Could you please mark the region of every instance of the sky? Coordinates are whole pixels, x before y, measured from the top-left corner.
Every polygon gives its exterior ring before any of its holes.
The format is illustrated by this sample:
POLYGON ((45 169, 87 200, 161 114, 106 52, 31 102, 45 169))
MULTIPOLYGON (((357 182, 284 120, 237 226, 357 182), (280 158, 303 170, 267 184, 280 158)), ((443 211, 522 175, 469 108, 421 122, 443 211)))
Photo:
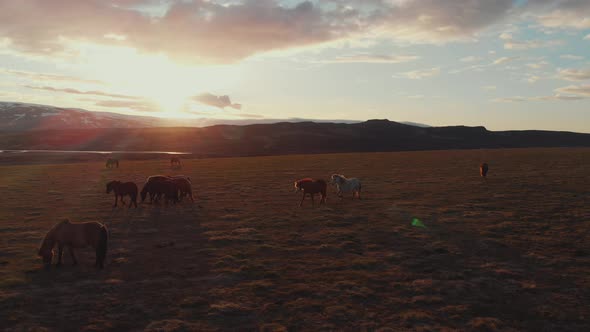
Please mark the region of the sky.
POLYGON ((148 0, 0 0, 0 101, 14 101, 165 118, 268 119, 334 119, 353 120, 384 119, 422 123, 435 126, 456 125, 484 126, 491 130, 538 129, 590 132, 590 1, 584 0, 148 0))

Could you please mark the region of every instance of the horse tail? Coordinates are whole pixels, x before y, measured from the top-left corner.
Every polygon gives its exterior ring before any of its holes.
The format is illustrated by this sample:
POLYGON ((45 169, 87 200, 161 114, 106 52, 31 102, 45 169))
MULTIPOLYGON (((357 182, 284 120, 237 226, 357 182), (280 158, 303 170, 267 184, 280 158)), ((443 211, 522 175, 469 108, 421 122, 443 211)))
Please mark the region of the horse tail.
POLYGON ((99 241, 97 248, 97 261, 98 267, 103 268, 104 266, 104 259, 105 261, 107 251, 108 233, 107 227, 103 224, 100 230, 99 241))

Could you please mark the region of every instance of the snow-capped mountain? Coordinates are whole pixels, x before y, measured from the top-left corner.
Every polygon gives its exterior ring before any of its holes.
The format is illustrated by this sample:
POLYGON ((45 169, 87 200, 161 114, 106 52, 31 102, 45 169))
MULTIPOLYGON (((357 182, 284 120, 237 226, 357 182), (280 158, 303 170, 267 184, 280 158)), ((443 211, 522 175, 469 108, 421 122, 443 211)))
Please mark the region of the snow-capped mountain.
POLYGON ((0 130, 5 131, 20 131, 50 129, 77 129, 100 128, 118 128, 149 127, 158 126, 163 120, 153 117, 128 116, 114 113, 98 112, 92 112, 81 109, 71 108, 65 108, 43 105, 12 102, 0 102, 0 130))

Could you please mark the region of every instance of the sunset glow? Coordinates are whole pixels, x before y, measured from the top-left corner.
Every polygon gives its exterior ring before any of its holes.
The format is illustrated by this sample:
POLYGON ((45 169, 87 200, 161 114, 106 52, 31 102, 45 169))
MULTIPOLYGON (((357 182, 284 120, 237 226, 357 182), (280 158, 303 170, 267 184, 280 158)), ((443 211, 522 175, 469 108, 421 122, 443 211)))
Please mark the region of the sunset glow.
POLYGON ((440 125, 483 125, 493 130, 514 129, 546 129, 590 132, 588 110, 590 94, 590 2, 568 0, 438 1, 275 0, 261 1, 155 1, 147 0, 73 1, 0 1, 0 100, 26 102, 148 116, 230 119, 287 119, 291 118, 361 120, 376 118, 440 125))

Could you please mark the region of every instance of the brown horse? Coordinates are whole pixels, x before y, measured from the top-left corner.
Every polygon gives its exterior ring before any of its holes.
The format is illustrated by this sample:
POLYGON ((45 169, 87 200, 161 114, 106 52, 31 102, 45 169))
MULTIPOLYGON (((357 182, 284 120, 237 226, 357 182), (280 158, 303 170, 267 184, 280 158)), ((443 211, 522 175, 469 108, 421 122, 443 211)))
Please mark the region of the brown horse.
POLYGON ((481 177, 486 178, 488 173, 489 167, 487 163, 482 163, 480 166, 480 173, 481 177))
POLYGON ((119 168, 119 163, 118 159, 112 158, 108 158, 106 162, 106 168, 115 168, 113 167, 119 168))
POLYGON ((136 184, 132 182, 127 182, 123 183, 119 181, 112 181, 106 184, 106 193, 108 194, 112 191, 114 191, 115 197, 115 204, 112 206, 116 207, 120 196, 121 204, 126 205, 123 199, 125 195, 130 197, 129 209, 133 204, 137 209, 137 202, 138 188, 136 184))
POLYGON ((302 199, 299 205, 302 206, 304 200, 306 195, 309 194, 312 200, 312 206, 315 206, 314 195, 319 193, 321 197, 320 202, 320 206, 323 202, 325 204, 327 196, 327 185, 326 181, 322 180, 314 180, 310 178, 305 178, 294 182, 294 186, 296 191, 303 191, 302 199))
POLYGON ((172 177, 172 181, 174 182, 180 193, 179 199, 180 198, 181 199, 185 197, 186 196, 190 197, 192 203, 194 200, 192 190, 192 185, 190 181, 190 179, 183 177, 172 177))
POLYGON ((181 167, 181 163, 180 158, 176 157, 171 157, 170 162, 171 167, 181 167))
POLYGON ((67 219, 51 227, 43 240, 40 248, 38 254, 43 260, 46 267, 50 266, 54 255, 53 248, 57 243, 58 249, 58 261, 56 266, 61 266, 64 247, 68 246, 73 261, 73 265, 78 265, 73 248, 82 248, 90 246, 96 250, 96 258, 95 267, 104 268, 104 262, 106 257, 108 237, 108 231, 105 225, 95 222, 72 223, 67 219))

